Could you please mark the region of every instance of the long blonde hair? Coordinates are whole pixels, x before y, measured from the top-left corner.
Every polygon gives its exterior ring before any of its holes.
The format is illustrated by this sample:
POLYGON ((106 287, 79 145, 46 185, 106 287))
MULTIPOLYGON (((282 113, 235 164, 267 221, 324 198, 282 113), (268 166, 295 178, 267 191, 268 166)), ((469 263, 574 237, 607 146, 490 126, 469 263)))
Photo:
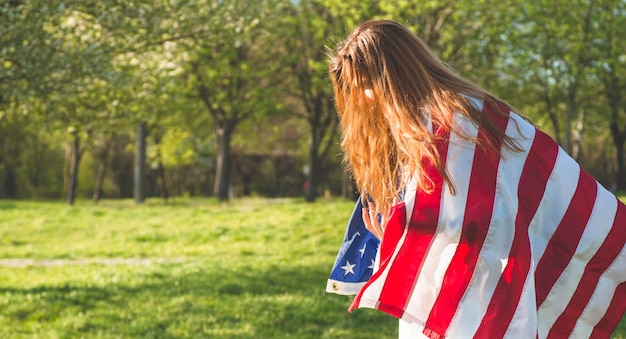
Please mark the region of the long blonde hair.
MULTIPOLYGON (((378 212, 387 213, 393 200, 404 188, 406 181, 399 178, 400 173, 416 175, 418 189, 432 192, 432 180, 424 174, 425 161, 435 165, 438 171, 454 193, 454 185, 444 167, 443 162, 435 145, 436 136, 427 129, 428 119, 436 126, 453 131, 453 112, 458 112, 484 128, 496 140, 504 141, 504 147, 513 150, 520 150, 517 143, 496 126, 494 122, 469 103, 467 96, 493 102, 501 101, 475 84, 459 76, 445 64, 416 36, 401 24, 388 20, 377 20, 363 23, 341 44, 331 57, 329 70, 334 90, 336 104, 342 128, 342 146, 345 160, 351 169, 359 191, 366 192, 376 204, 378 212)), ((484 145, 491 148, 501 156, 500 150, 491 145, 484 145)))

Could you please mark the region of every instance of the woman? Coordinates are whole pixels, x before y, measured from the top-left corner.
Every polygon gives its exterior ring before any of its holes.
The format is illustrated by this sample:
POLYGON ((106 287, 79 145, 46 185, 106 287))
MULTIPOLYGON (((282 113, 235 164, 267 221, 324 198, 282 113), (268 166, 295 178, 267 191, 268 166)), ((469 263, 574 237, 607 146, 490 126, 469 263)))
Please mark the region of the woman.
MULTIPOLYGON (((375 308, 400 318, 400 337, 463 338, 609 337, 621 319, 626 307, 626 233, 620 230, 626 223, 626 207, 585 172, 551 139, 493 95, 459 76, 438 59, 422 41, 399 23, 386 20, 368 22, 356 28, 330 59, 329 67, 343 133, 342 148, 363 198, 362 222, 381 242, 373 273, 357 294, 351 308, 366 307, 375 308)), ((347 280, 359 263, 344 261, 345 253, 342 249, 334 267, 344 269, 347 280)), ((370 264, 366 256, 362 265, 370 264)))

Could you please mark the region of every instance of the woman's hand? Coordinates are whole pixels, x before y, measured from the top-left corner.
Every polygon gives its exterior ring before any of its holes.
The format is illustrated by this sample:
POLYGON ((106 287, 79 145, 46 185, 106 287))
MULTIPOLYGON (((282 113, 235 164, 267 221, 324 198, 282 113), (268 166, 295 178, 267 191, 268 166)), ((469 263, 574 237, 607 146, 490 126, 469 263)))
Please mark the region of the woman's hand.
MULTIPOLYGON (((367 207, 362 208, 362 218, 365 224, 367 230, 371 232, 374 236, 380 240, 382 240, 387 221, 388 210, 386 214, 381 212, 382 218, 380 222, 378 218, 378 213, 374 202, 369 201, 367 207)), ((394 198, 392 202, 392 206, 398 205, 398 199, 394 198)))
POLYGON ((378 218, 375 204, 373 202, 369 202, 367 207, 362 208, 362 218, 365 224, 367 230, 371 232, 374 236, 380 240, 382 240, 383 235, 384 231, 385 220, 384 216, 381 224, 378 218))

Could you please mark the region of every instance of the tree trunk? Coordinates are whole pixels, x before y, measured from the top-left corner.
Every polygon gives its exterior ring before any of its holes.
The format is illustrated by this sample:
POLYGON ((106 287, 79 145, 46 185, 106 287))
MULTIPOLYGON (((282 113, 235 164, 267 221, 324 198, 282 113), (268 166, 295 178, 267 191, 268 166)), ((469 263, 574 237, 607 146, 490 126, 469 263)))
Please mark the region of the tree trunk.
POLYGON ((15 169, 12 164, 10 166, 6 166, 5 169, 3 186, 4 190, 4 196, 8 198, 18 198, 17 190, 16 177, 15 169))
POLYGON ((309 119, 309 123, 311 130, 309 149, 309 166, 307 176, 307 182, 305 194, 305 201, 310 202, 314 202, 317 197, 317 173, 319 166, 320 157, 318 155, 321 138, 320 118, 322 113, 318 101, 314 101, 313 116, 309 119))
POLYGON ((18 150, 15 146, 15 142, 13 142, 8 138, 3 138, 4 147, 0 147, 0 175, 2 175, 3 181, 2 183, 3 193, 0 193, 0 197, 13 198, 17 198, 18 194, 16 173, 15 156, 10 156, 13 154, 18 154, 18 150))
POLYGON ((554 133, 554 137, 556 142, 560 145, 562 145, 562 139, 560 131, 560 126, 555 106, 551 97, 549 93, 548 87, 546 85, 543 98, 546 105, 546 109, 548 113, 549 117, 554 133))
POLYGON ((155 145, 159 146, 156 149, 157 153, 156 155, 157 167, 156 171, 157 177, 157 183, 160 197, 161 197, 165 203, 169 197, 169 193, 167 188, 167 184, 165 174, 165 169, 163 163, 163 158, 161 149, 162 131, 160 130, 153 130, 153 136, 155 145))
POLYGON ((67 200, 68 194, 69 196, 70 184, 69 186, 70 181, 71 171, 72 149, 71 145, 67 144, 65 148, 65 156, 63 172, 64 178, 63 186, 64 190, 63 192, 64 196, 64 200, 67 200))
POLYGON ((568 97, 566 119, 565 144, 564 146, 565 150, 568 154, 573 155, 573 132, 574 114, 577 108, 576 101, 576 97, 577 89, 576 84, 571 84, 568 91, 568 97))
POLYGON ((580 109, 572 131, 573 136, 572 139, 572 158, 578 161, 583 158, 583 149, 582 144, 583 146, 584 130, 584 119, 585 111, 582 109, 580 109))
POLYGON ((622 97, 618 77, 612 73, 607 75, 604 81, 604 93, 608 101, 609 109, 611 118, 610 129, 611 135, 615 149, 616 164, 617 166, 615 181, 618 190, 626 190, 626 167, 624 161, 624 151, 626 139, 626 127, 620 128, 620 109, 622 109, 622 97))
POLYGON ((621 133, 621 142, 614 144, 615 148, 617 164, 616 178, 615 182, 618 190, 626 190, 626 168, 624 158, 624 142, 626 134, 621 133))
POLYGON ((354 200, 358 196, 358 192, 356 190, 354 181, 348 169, 344 166, 342 173, 342 197, 346 199, 354 200))
POLYGON ((145 197, 145 186, 144 182, 146 162, 146 148, 147 126, 146 121, 137 123, 135 151, 134 172, 134 199, 136 204, 143 204, 145 197))
MULTIPOLYGON (((622 190, 626 190, 626 169, 624 165, 624 143, 623 141, 620 143, 615 143, 615 147, 617 163, 616 180, 617 189, 622 190)), ((622 140, 624 139, 622 136, 622 140)))
POLYGON ((617 169, 616 173, 615 182, 617 189, 621 190, 626 189, 626 168, 624 162, 624 144, 626 140, 626 131, 620 130, 616 122, 612 122, 610 126, 611 133, 615 149, 615 153, 617 169))
POLYGON ((66 203, 69 205, 73 205, 75 199, 78 176, 78 170, 81 157, 82 153, 80 149, 80 137, 77 131, 74 131, 72 134, 73 138, 69 153, 71 161, 70 163, 69 174, 67 182, 66 197, 66 203))
POLYGON ((309 125, 311 129, 311 141, 309 147, 309 165, 308 184, 304 199, 308 202, 313 202, 317 197, 317 186, 319 178, 319 171, 322 161, 326 158, 337 132, 338 125, 337 116, 334 111, 334 102, 324 93, 319 91, 312 102, 309 114, 309 125))
POLYGON ((165 170, 161 159, 159 154, 159 157, 157 171, 157 183, 159 187, 159 189, 160 195, 164 202, 166 202, 169 197, 169 193, 167 187, 165 175, 165 170))
POLYGON ((309 154, 309 171, 307 179, 307 189, 305 193, 305 200, 308 202, 314 202, 317 197, 317 174, 319 166, 319 159, 317 155, 318 149, 319 148, 315 146, 316 142, 312 142, 310 147, 309 154))
POLYGON ((106 169, 107 157, 105 154, 105 157, 100 159, 98 168, 97 173, 95 187, 94 192, 92 198, 93 202, 97 204, 99 201, 101 197, 102 190, 106 169))
POLYGON ((230 163, 231 159, 230 148, 230 144, 232 133, 234 129, 233 126, 227 125, 229 126, 218 128, 217 132, 218 142, 218 149, 216 174, 214 188, 214 195, 221 201, 227 201, 229 198, 230 170, 230 163))

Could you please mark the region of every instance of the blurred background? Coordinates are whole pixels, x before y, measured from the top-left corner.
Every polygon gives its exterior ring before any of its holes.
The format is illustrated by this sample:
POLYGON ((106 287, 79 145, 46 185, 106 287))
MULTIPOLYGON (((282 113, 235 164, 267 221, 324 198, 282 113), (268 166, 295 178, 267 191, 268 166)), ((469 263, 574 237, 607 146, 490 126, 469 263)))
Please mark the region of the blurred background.
POLYGON ((140 0, 132 1, 110 0, 1 0, 0 5, 0 198, 23 199, 63 199, 70 205, 77 198, 132 198, 139 204, 147 197, 210 196, 223 200, 243 196, 288 197, 305 196, 308 202, 320 196, 352 196, 355 190, 343 166, 338 145, 339 128, 326 69, 328 51, 361 21, 377 18, 395 19, 407 25, 446 62, 461 74, 509 102, 545 130, 607 188, 626 190, 624 151, 626 136, 626 46, 626 0, 445 1, 281 0, 140 0))

